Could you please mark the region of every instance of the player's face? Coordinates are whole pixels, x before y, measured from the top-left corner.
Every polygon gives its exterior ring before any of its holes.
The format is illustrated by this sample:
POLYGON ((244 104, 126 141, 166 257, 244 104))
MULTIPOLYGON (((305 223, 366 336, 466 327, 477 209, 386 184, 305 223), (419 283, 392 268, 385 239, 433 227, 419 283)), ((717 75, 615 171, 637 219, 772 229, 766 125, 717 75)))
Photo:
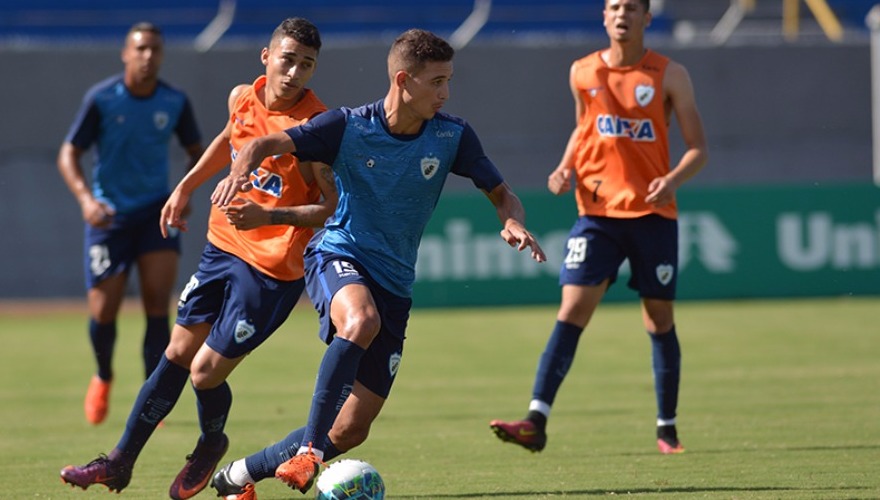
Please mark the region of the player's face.
POLYGON ((640 0, 607 0, 604 11, 604 25, 609 38, 616 41, 625 41, 642 36, 645 28, 650 24, 651 14, 645 10, 644 6, 640 0))
POLYGON ((296 100, 301 96, 306 86, 314 74, 317 64, 318 53, 314 48, 301 44, 292 38, 284 37, 271 43, 268 49, 264 48, 261 56, 263 64, 266 66, 267 88, 275 98, 286 101, 296 100))
POLYGON ((125 66, 126 74, 135 81, 143 82, 156 79, 163 59, 163 42, 161 36, 154 33, 143 31, 137 31, 129 35, 122 53, 122 60, 125 66))
POLYGON ((422 70, 415 74, 407 74, 404 86, 404 102, 416 115, 425 120, 431 119, 442 107, 450 95, 449 83, 453 73, 453 66, 452 61, 446 62, 428 62, 422 70))

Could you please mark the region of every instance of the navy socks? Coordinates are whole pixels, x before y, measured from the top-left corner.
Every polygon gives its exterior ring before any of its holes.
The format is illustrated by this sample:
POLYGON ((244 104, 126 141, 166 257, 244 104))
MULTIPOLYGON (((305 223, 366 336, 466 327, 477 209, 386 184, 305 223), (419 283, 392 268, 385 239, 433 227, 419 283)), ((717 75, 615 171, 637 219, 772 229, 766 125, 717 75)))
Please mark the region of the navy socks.
POLYGON ((533 388, 532 397, 551 406, 562 383, 572 364, 583 328, 566 322, 557 321, 540 359, 533 388))
POLYGON ((116 323, 101 324, 97 323, 95 319, 90 319, 89 324, 89 335, 97 365, 97 373, 100 378, 105 381, 111 381, 113 376, 112 365, 112 361, 115 344, 117 336, 116 323))
POLYGON ((145 378, 148 378, 159 362, 162 357, 170 339, 169 316, 146 317, 146 330, 144 336, 142 353, 145 372, 145 378))
MULTIPOLYGON (((113 375, 112 362, 117 336, 116 323, 100 324, 90 318, 89 327, 89 334, 97 364, 97 374, 102 380, 111 381, 113 375)), ((149 377, 163 355, 170 338, 169 316, 146 318, 146 330, 144 336, 142 353, 145 372, 145 378, 149 377)))
POLYGON ((311 442, 316 449, 323 444, 341 407, 351 392, 361 359, 365 350, 356 344, 340 337, 335 337, 326 350, 320 365, 308 421, 301 444, 305 446, 311 442))
POLYGON ((649 334, 652 344, 652 361, 659 420, 673 420, 676 415, 679 387, 681 363, 681 355, 680 348, 676 333, 675 326, 666 334, 649 334))
POLYGON ((225 425, 232 402, 232 394, 229 384, 224 381, 220 386, 210 389, 195 389, 199 419, 202 432, 201 441, 209 445, 219 444, 222 440, 225 425))
POLYGON ((169 414, 178 400, 189 377, 189 370, 170 362, 163 354, 155 370, 145 382, 140 391, 129 415, 124 432, 116 447, 119 451, 134 459, 141 451, 158 424, 169 414))

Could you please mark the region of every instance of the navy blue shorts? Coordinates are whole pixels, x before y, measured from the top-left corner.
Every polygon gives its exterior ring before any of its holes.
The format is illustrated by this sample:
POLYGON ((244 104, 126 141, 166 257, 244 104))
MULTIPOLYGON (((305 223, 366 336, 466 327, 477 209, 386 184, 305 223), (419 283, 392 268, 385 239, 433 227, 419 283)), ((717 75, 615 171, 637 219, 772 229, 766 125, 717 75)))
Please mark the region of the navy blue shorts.
POLYGON ((159 225, 161 210, 164 205, 163 201, 131 213, 114 215, 112 225, 107 228, 97 228, 85 223, 84 251, 85 286, 88 290, 102 281, 117 274, 128 273, 136 259, 146 253, 163 250, 173 250, 180 254, 180 235, 178 230, 171 231, 167 239, 162 237, 159 225))
POLYGON ((678 225, 676 220, 667 219, 654 214, 632 219, 626 219, 590 216, 580 216, 569 233, 565 258, 560 273, 560 285, 597 285, 609 278, 609 284, 616 282, 619 269, 625 258, 629 260, 631 275, 628 286, 639 292, 640 297, 668 300, 674 300, 676 291, 678 255, 678 225))
POLYGON ((210 243, 207 243, 201 257, 197 272, 193 274, 180 296, 176 323, 184 326, 209 322, 212 326, 206 344, 214 350, 230 360, 251 352, 265 341, 288 317, 304 291, 304 278, 293 281, 281 281, 263 274, 236 256, 220 250, 210 243))
POLYGON ((379 333, 369 347, 361 360, 356 379, 368 389, 383 398, 388 398, 401 361, 406 328, 412 303, 411 298, 405 298, 392 294, 376 283, 362 266, 351 257, 318 251, 310 246, 305 251, 306 285, 309 295, 319 315, 320 328, 319 336, 328 345, 332 340, 337 329, 330 318, 330 304, 335 294, 346 285, 359 284, 366 286, 370 291, 380 316, 381 324, 379 333))

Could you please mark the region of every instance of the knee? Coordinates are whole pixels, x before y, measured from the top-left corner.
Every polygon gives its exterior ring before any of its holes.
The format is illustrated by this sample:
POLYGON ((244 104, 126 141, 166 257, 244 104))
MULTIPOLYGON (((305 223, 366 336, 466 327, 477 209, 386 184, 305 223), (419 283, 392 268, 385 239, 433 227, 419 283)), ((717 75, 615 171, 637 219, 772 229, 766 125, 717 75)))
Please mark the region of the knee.
POLYGON ((165 350, 165 356, 170 362, 189 370, 194 357, 197 350, 197 346, 192 346, 187 342, 173 335, 165 350))
POLYGON ((378 313, 375 309, 361 309, 349 312, 345 317, 341 325, 338 325, 337 335, 356 343, 361 344, 362 340, 367 346, 378 333, 381 326, 381 322, 378 313))
POLYGON ((365 442, 369 434, 370 429, 370 425, 364 425, 349 423, 333 427, 329 436, 334 446, 341 451, 347 452, 365 442))
POLYGON ((651 335, 658 336, 667 334, 673 330, 674 326, 674 321, 670 314, 669 316, 651 317, 646 323, 646 328, 651 335))
POLYGON ((194 388, 198 390, 205 390, 213 388, 219 384, 214 384, 214 382, 209 371, 194 366, 191 370, 191 381, 194 388))
POLYGON ((223 358, 218 354, 211 352, 201 351, 193 359, 189 367, 190 375, 193 387, 198 390, 207 390, 216 388, 223 384, 226 380, 229 374, 237 364, 229 364, 222 362, 223 358))
POLYGON ((673 306, 671 301, 646 301, 643 310, 643 315, 644 325, 647 331, 653 335, 660 335, 668 333, 674 328, 674 319, 673 306))

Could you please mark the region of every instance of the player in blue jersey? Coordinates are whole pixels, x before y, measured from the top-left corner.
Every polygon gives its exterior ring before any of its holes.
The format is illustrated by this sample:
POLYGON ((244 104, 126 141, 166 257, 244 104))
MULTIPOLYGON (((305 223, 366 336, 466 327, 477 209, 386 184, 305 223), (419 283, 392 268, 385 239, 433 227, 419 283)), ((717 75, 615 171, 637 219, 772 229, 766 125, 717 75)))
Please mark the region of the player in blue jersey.
POLYGON ((211 201, 221 206, 227 205, 246 184, 247 175, 265 156, 293 153, 301 160, 325 163, 327 178, 335 174, 339 199, 335 213, 312 239, 305 255, 307 290, 320 316, 320 337, 329 344, 319 369, 308 422, 278 443, 219 470, 212 483, 221 496, 240 499, 253 498, 252 483, 274 475, 302 493, 310 489, 321 463, 362 444, 389 394, 402 357, 406 325, 412 303, 411 296, 417 252, 424 229, 433 212, 449 173, 470 178, 494 205, 502 226, 501 237, 514 248, 530 251, 532 258, 541 263, 546 257, 535 239, 524 226, 524 208, 485 153, 475 132, 465 120, 439 111, 448 99, 454 52, 447 42, 429 32, 413 29, 401 34, 392 45, 388 58, 390 88, 384 99, 353 109, 344 108, 328 111, 302 126, 253 140, 239 152, 228 177, 219 182, 211 201))
POLYGON ((86 418, 92 425, 103 422, 107 414, 110 388, 113 377, 112 360, 117 331, 116 322, 131 267, 137 265, 141 296, 146 318, 146 331, 143 342, 143 360, 147 377, 159 361, 169 340, 169 312, 171 293, 176 281, 180 244, 178 235, 168 239, 162 237, 156 223, 169 192, 169 143, 175 134, 187 154, 188 168, 193 166, 202 152, 200 133, 188 98, 183 92, 170 86, 158 78, 163 56, 163 38, 159 28, 149 23, 137 23, 128 31, 121 55, 125 72, 100 82, 89 89, 59 152, 57 162, 60 173, 79 204, 85 224, 84 262, 89 312, 89 333, 98 371, 91 379, 84 404, 86 418), (82 154, 94 145, 96 150, 90 185, 84 173, 82 154))

